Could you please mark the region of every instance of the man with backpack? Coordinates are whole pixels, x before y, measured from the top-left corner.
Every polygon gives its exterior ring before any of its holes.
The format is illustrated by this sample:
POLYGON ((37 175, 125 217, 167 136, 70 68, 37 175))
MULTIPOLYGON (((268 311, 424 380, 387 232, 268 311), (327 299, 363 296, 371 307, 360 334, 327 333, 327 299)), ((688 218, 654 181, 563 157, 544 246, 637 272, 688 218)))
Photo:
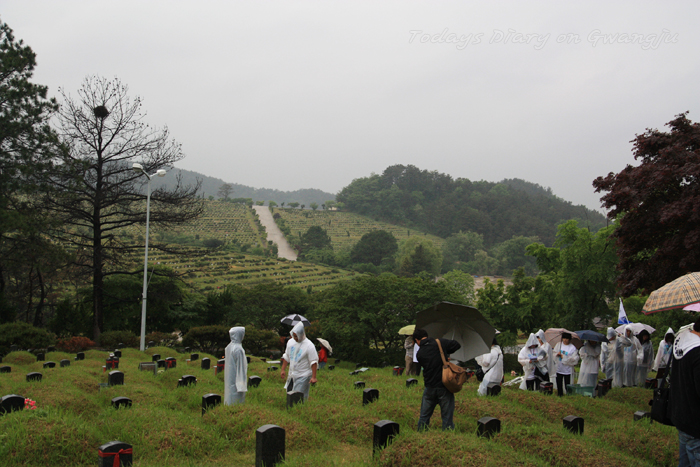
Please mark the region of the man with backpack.
MULTIPOLYGON (((418 363, 423 370, 424 388, 418 424, 418 431, 427 429, 436 405, 440 405, 442 420, 442 430, 454 429, 453 416, 455 405, 454 394, 447 389, 442 382, 443 364, 440 350, 436 339, 430 338, 424 329, 416 329, 413 334, 414 343, 421 346, 416 356, 418 363)), ((439 341, 446 359, 453 353, 461 348, 461 344, 453 340, 440 338, 439 341)))

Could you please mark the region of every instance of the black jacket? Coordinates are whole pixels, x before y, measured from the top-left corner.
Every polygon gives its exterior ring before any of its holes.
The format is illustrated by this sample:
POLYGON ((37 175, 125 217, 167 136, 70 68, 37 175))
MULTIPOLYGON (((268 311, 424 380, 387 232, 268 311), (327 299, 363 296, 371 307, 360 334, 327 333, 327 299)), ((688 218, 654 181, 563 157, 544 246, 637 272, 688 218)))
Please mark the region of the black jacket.
POLYGON ((684 355, 681 359, 673 358, 670 379, 670 387, 669 408, 672 420, 676 428, 700 440, 700 347, 695 347, 684 355))
MULTIPOLYGON (((428 338, 421 343, 420 348, 416 355, 416 357, 423 370, 424 381, 425 387, 436 388, 446 388, 442 383, 442 367, 443 365, 440 350, 434 338, 428 338)), ((446 359, 454 352, 461 348, 461 344, 456 341, 448 339, 440 338, 440 342, 446 359)))

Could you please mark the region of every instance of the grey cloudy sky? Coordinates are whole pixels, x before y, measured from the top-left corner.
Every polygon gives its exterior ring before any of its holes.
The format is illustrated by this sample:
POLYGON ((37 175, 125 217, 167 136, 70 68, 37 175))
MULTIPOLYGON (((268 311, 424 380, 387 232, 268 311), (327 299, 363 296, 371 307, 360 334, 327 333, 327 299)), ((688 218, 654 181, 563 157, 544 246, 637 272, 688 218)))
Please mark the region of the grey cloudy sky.
POLYGON ((699 2, 597 1, 428 2, 404 1, 303 2, 2 0, 0 18, 38 54, 35 81, 49 86, 50 95, 58 96, 58 86, 74 95, 86 75, 118 76, 143 102, 151 125, 167 125, 188 156, 178 166, 245 185, 286 190, 316 188, 335 193, 356 178, 378 173, 393 164, 407 164, 473 180, 499 181, 504 178, 520 178, 551 188, 561 198, 599 210, 600 203, 590 184, 594 178, 633 163, 630 140, 647 128, 661 128, 676 115, 687 110, 692 121, 700 120, 699 2))

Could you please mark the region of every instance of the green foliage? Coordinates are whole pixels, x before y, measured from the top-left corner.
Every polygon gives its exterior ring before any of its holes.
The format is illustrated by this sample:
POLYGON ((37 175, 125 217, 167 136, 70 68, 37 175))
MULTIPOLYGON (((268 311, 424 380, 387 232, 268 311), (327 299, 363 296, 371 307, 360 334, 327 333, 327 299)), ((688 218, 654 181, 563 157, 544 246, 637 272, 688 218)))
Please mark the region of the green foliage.
POLYGON ((319 226, 312 226, 300 237, 300 249, 302 253, 307 252, 312 249, 332 249, 331 239, 328 235, 326 230, 319 226))
POLYGON ((21 349, 41 349, 54 344, 56 338, 44 329, 37 328, 27 323, 21 322, 13 322, 0 325, 0 354, 5 354, 9 352, 11 345, 16 345, 21 349))
POLYGON ((72 336, 87 335, 91 333, 91 327, 92 315, 90 305, 84 301, 80 301, 74 302, 67 298, 60 301, 56 306, 55 313, 48 324, 48 329, 52 332, 59 336, 66 337, 72 336))
POLYGON ((245 334, 243 342, 243 346, 247 353, 258 356, 266 356, 265 351, 272 349, 278 350, 280 343, 278 333, 268 330, 259 330, 252 326, 246 326, 245 334))
POLYGON ((442 276, 442 280, 446 283, 447 288, 456 296, 461 299, 455 303, 473 306, 476 301, 474 286, 475 284, 474 278, 470 275, 458 270, 452 270, 442 276))
POLYGON ((455 269, 459 269, 476 274, 482 274, 485 272, 477 270, 473 265, 471 267, 467 265, 474 262, 476 258, 476 253, 484 250, 483 235, 471 231, 464 232, 460 232, 452 234, 446 239, 442 246, 443 260, 442 270, 445 272, 455 269))
POLYGON ((214 325, 210 326, 192 327, 188 333, 183 336, 182 345, 188 347, 200 349, 205 352, 215 355, 220 356, 225 348, 230 342, 229 330, 231 326, 219 325, 214 325))
POLYGON ((172 347, 178 342, 178 335, 175 333, 169 333, 161 332, 155 331, 157 332, 152 332, 145 335, 145 342, 147 346, 149 342, 154 342, 155 346, 159 346, 172 347))
POLYGON ((99 343, 101 347, 109 349, 116 349, 121 343, 125 347, 138 348, 140 344, 140 337, 128 330, 117 330, 113 331, 108 331, 101 334, 99 339, 99 343))
POLYGON ((497 274, 506 275, 512 275, 515 270, 522 267, 526 275, 534 275, 536 272, 536 259, 526 254, 526 247, 529 245, 538 241, 538 237, 533 237, 516 236, 495 246, 491 249, 490 254, 493 258, 497 259, 499 263, 497 274))
POLYGON ((376 266, 380 266, 383 260, 392 258, 398 250, 398 243, 395 237, 390 233, 384 230, 377 230, 365 233, 355 245, 350 253, 350 258, 353 263, 370 263, 376 266))
POLYGON ((95 342, 85 337, 79 336, 76 336, 64 339, 59 339, 57 342, 56 347, 61 350, 65 352, 71 353, 75 353, 80 351, 84 351, 88 349, 97 346, 95 342))
POLYGON ((407 277, 411 277, 423 271, 430 273, 434 276, 438 275, 442 264, 442 255, 439 249, 435 247, 431 241, 421 236, 412 236, 401 243, 397 256, 398 275, 407 277))

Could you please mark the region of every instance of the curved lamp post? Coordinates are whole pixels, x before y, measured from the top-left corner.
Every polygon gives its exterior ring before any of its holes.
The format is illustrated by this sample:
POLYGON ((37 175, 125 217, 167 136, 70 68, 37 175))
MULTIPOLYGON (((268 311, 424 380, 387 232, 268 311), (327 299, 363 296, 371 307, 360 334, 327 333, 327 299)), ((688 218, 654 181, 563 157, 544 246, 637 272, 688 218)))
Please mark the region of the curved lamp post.
POLYGON ((142 165, 134 162, 132 169, 138 172, 140 172, 148 178, 147 195, 146 231, 145 236, 145 254, 143 280, 142 303, 142 317, 141 324, 140 347, 141 352, 145 350, 145 336, 146 320, 147 298, 147 288, 148 282, 147 278, 148 260, 149 230, 150 207, 151 187, 151 180, 153 176, 157 176, 162 177, 166 175, 166 170, 162 169, 159 170, 155 173, 150 175, 144 170, 142 165))

